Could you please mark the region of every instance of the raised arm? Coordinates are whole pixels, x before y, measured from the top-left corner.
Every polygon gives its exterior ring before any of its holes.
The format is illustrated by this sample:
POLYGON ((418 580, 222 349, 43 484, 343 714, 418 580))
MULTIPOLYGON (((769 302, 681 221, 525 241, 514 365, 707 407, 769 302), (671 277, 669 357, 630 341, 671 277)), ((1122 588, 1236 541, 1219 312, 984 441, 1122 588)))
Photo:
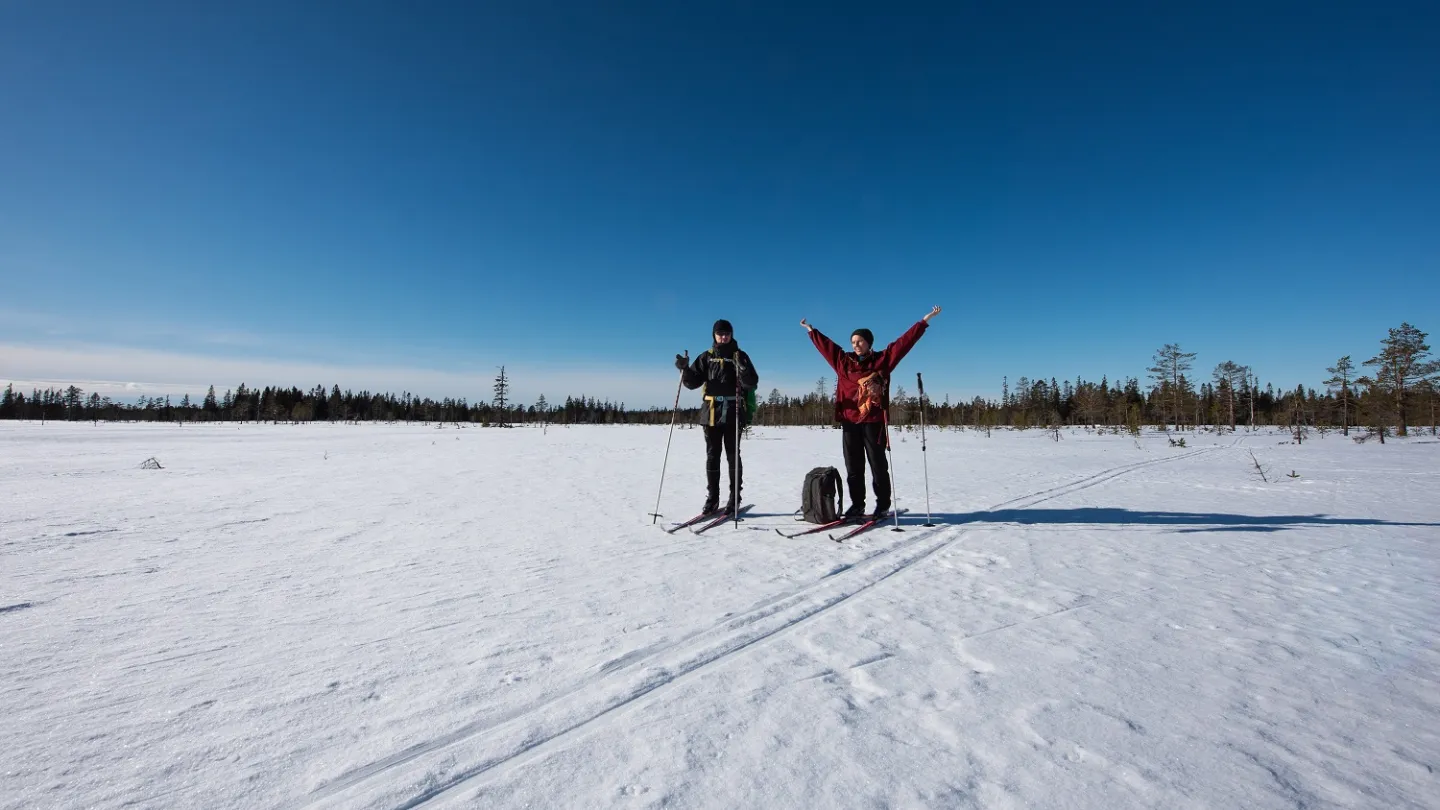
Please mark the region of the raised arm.
POLYGON ((800 323, 806 329, 813 344, 831 367, 838 372, 844 354, 844 350, 817 329, 810 325, 803 318, 800 323))
POLYGON ((886 347, 883 353, 885 366, 888 371, 893 372, 900 362, 911 350, 927 329, 929 320, 941 313, 940 306, 934 306, 931 311, 902 335, 886 347))

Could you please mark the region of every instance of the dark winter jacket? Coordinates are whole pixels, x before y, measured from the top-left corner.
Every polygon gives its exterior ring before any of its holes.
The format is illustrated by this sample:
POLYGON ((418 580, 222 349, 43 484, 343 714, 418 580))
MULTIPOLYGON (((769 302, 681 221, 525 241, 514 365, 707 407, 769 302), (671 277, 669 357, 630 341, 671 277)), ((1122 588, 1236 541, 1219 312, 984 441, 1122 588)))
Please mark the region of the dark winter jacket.
POLYGON ((682 374, 682 382, 686 388, 693 389, 703 387, 706 400, 700 414, 702 424, 714 424, 728 421, 726 416, 734 411, 734 398, 740 396, 742 403, 746 392, 755 390, 758 385, 758 375, 749 357, 733 339, 726 345, 714 344, 710 349, 700 354, 682 374), (739 384, 737 392, 737 376, 739 384))
POLYGON ((817 329, 810 331, 811 341, 836 373, 835 418, 841 423, 859 423, 882 422, 888 409, 890 375, 928 328, 927 321, 921 320, 881 351, 871 353, 863 359, 853 352, 847 352, 817 329))

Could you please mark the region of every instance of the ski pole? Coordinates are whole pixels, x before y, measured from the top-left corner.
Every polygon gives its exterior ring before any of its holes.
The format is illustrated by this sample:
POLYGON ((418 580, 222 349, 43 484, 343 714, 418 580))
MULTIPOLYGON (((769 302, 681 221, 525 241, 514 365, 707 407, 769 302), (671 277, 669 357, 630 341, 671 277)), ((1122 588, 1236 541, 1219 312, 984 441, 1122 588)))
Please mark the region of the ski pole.
MULTIPOLYGON (((662 515, 658 513, 665 475, 665 471, 668 464, 668 456, 673 436, 673 432, 678 412, 678 404, 683 384, 684 370, 681 370, 676 392, 669 432, 664 459, 662 463, 662 475, 659 488, 657 492, 657 500, 655 511, 651 513, 652 517, 652 526, 662 515)), ((683 353, 688 366, 688 349, 683 353)))
POLYGON ((735 390, 736 394, 733 413, 734 425, 734 454, 732 468, 732 481, 731 506, 734 525, 738 529, 740 500, 740 459, 741 413, 743 393, 740 375, 740 365, 737 358, 733 363, 735 374, 735 390))
POLYGON ((891 489, 891 509, 894 516, 895 525, 890 531, 899 532, 903 531, 899 524, 899 514, 897 494, 895 490, 894 465, 892 445, 890 441, 888 411, 888 402, 883 412, 885 436, 885 449, 889 459, 889 474, 891 489))
POLYGON ((922 419, 922 460, 924 468, 924 474, 926 501, 926 523, 921 525, 928 527, 936 526, 931 517, 930 504, 930 496, 928 488, 928 461, 925 430, 926 426, 925 394, 921 374, 917 371, 917 381, 922 419))

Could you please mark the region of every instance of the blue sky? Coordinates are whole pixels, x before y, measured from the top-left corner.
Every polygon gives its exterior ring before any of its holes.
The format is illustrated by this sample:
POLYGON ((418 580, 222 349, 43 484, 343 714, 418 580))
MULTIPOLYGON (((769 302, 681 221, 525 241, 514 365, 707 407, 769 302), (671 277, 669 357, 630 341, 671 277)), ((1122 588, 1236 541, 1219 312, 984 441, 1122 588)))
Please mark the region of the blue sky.
POLYGON ((1440 335, 1440 6, 1430 3, 1025 4, 679 3, 65 2, 0 4, 0 380, 78 380, 91 391, 169 392, 232 384, 365 387, 487 399, 496 366, 507 365, 521 401, 584 393, 646 406, 673 401, 673 353, 704 350, 713 320, 729 318, 769 388, 800 395, 828 372, 797 323, 803 316, 841 342, 860 325, 889 341, 937 303, 945 308, 896 380, 924 371, 932 398, 998 394, 1001 376, 1140 376, 1162 343, 1194 351, 1200 379, 1224 359, 1250 365, 1276 386, 1317 385, 1339 355, 1367 359, 1402 319, 1440 335))

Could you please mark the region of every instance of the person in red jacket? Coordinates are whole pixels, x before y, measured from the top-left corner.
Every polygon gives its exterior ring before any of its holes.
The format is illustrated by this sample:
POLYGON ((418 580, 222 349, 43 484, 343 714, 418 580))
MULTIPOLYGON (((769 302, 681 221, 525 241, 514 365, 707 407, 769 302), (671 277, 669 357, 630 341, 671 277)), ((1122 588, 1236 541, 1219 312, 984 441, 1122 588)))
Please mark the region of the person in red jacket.
POLYGON ((889 514, 891 506, 891 485, 886 457, 890 375, 928 328, 928 322, 942 311, 937 305, 929 313, 883 350, 873 351, 873 333, 868 329, 856 329, 851 336, 852 352, 845 352, 836 343, 802 319, 800 323, 808 331, 813 344, 836 373, 835 417, 842 427, 842 445, 851 505, 844 515, 852 519, 865 515, 865 465, 868 458, 877 505, 872 517, 883 518, 889 514))

